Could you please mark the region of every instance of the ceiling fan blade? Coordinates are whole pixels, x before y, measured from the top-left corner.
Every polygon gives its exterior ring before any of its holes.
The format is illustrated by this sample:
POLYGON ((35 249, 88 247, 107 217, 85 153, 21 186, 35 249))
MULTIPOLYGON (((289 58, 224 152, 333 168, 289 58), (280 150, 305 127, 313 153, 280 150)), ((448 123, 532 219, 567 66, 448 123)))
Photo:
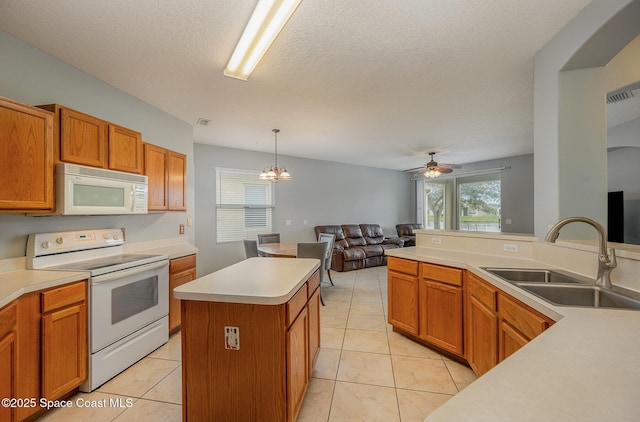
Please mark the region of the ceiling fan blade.
POLYGON ((441 166, 442 166, 454 169, 460 169, 464 166, 458 164, 440 163, 438 164, 441 166))
POLYGON ((437 169, 440 173, 445 174, 452 173, 453 171, 453 169, 449 167, 447 167, 439 166, 437 169))

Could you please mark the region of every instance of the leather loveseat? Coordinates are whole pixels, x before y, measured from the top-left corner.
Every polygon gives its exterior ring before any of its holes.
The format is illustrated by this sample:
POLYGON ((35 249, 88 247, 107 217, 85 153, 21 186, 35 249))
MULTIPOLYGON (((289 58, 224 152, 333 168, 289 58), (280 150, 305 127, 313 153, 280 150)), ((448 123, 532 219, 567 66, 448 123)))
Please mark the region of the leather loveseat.
POLYGON ((403 246, 403 240, 396 238, 385 238, 384 234, 379 224, 350 224, 348 225, 331 225, 315 226, 316 239, 320 233, 327 233, 335 235, 334 248, 332 254, 331 269, 337 271, 347 271, 382 265, 386 265, 387 261, 387 257, 383 252, 387 249, 399 248, 403 246))
POLYGON ((414 223, 409 223, 405 224, 396 224, 396 230, 399 238, 404 240, 404 246, 407 247, 416 245, 416 236, 413 229, 421 229, 423 228, 422 224, 414 223))

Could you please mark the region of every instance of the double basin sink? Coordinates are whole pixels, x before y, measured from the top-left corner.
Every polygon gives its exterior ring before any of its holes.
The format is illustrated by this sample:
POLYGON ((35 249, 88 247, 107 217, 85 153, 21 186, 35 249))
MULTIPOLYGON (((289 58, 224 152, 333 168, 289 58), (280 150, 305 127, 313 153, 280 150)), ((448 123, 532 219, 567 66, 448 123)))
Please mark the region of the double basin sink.
POLYGON ((606 288, 595 285, 593 281, 576 277, 559 271, 539 269, 487 268, 482 269, 533 294, 553 304, 561 306, 571 306, 601 308, 612 308, 640 310, 640 293, 615 286, 611 288, 606 288))

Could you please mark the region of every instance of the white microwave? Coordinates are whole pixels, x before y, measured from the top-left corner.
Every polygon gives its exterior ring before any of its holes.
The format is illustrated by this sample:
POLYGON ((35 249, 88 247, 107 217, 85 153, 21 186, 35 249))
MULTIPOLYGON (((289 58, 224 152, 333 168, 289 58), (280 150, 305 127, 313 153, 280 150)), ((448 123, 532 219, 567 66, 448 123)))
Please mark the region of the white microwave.
POLYGON ((56 169, 56 215, 106 215, 129 214, 148 214, 148 180, 147 176, 65 163, 59 163, 56 169))

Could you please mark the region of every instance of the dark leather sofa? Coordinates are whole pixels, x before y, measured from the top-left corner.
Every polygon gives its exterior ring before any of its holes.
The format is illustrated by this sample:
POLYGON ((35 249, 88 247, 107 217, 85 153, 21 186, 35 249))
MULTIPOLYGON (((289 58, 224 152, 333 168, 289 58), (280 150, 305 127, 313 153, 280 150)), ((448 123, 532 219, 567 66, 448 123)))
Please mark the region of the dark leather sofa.
POLYGON ((403 240, 396 238, 385 238, 384 234, 379 224, 349 224, 347 225, 331 225, 315 226, 314 228, 317 239, 320 233, 327 233, 335 235, 334 248, 332 254, 331 269, 337 271, 347 271, 382 265, 386 265, 387 261, 387 257, 383 252, 387 249, 399 248, 403 246, 403 240))
POLYGON ((404 247, 412 246, 416 246, 416 236, 413 229, 423 229, 422 224, 414 223, 408 223, 404 224, 396 224, 396 230, 399 238, 404 240, 404 247))

